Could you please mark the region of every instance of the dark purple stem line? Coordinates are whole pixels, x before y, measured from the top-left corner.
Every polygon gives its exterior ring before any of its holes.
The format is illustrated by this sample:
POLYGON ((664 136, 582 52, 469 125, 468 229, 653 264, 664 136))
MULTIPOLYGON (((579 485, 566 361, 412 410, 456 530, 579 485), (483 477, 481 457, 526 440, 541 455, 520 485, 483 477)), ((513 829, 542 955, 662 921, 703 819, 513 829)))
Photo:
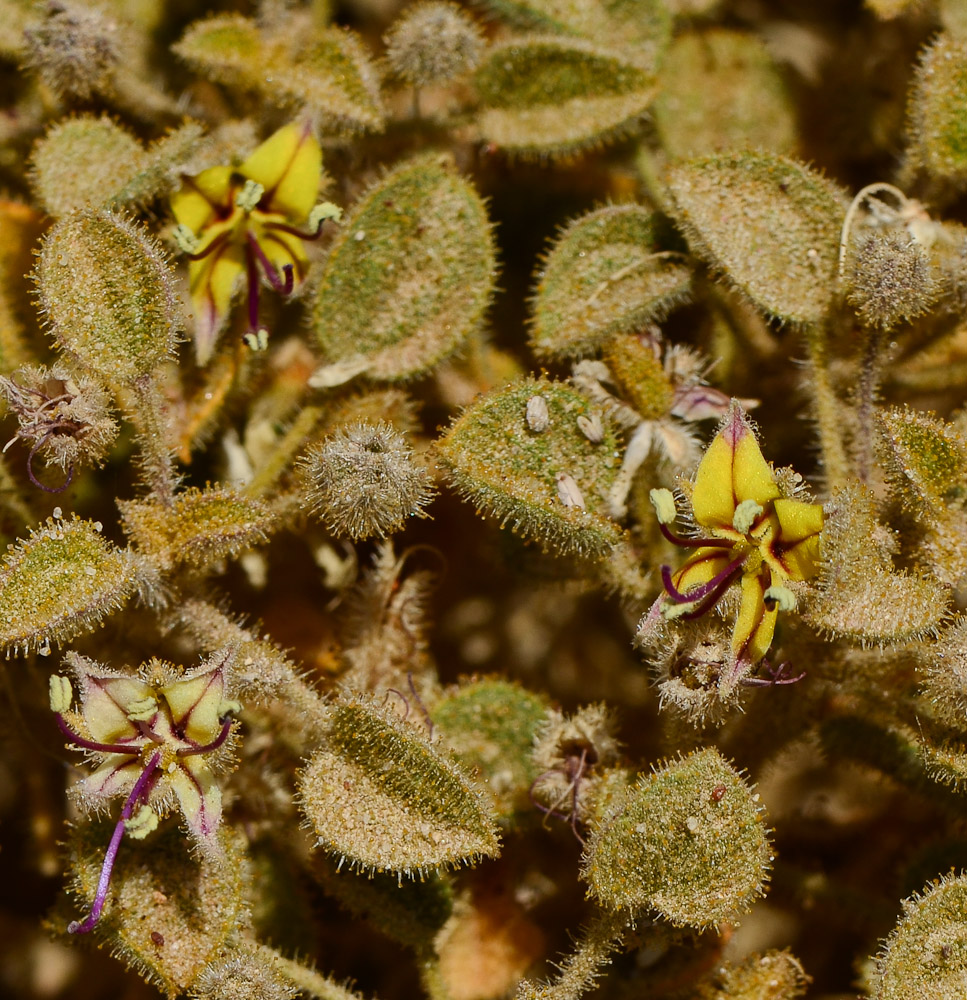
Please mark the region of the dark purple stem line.
POLYGON ((248 306, 249 329, 253 332, 258 331, 259 282, 258 271, 255 257, 250 244, 246 244, 246 259, 248 306))
POLYGON ((222 727, 217 737, 210 743, 189 748, 178 749, 177 754, 180 758, 214 751, 224 744, 232 728, 232 718, 226 717, 222 722, 222 727))
POLYGON ((678 590, 673 583, 670 567, 666 565, 661 566, 661 574, 662 582, 667 594, 675 604, 687 604, 704 598, 718 589, 724 581, 730 579, 736 570, 741 566, 747 556, 743 555, 730 562, 723 570, 704 584, 700 585, 684 594, 678 590))
POLYGON ((135 805, 142 802, 152 777, 159 764, 161 754, 159 750, 150 759, 126 800, 115 828, 100 873, 94 903, 88 916, 82 922, 74 921, 68 927, 68 933, 75 934, 88 933, 98 922, 105 902, 114 865, 125 828, 125 822, 131 818, 135 805))
POLYGON ((264 272, 273 290, 284 296, 290 295, 294 287, 294 272, 292 264, 283 265, 282 276, 262 249, 254 235, 247 233, 248 245, 264 272))
POLYGON ((708 547, 713 548, 730 548, 734 546, 734 542, 724 539, 688 538, 676 534, 669 529, 666 524, 659 522, 659 529, 665 538, 679 547, 692 548, 708 547))
POLYGON ((82 748, 105 753, 115 753, 137 755, 142 748, 137 745, 113 744, 105 744, 86 739, 75 733, 66 721, 61 713, 54 713, 57 723, 63 734, 73 743, 82 748))

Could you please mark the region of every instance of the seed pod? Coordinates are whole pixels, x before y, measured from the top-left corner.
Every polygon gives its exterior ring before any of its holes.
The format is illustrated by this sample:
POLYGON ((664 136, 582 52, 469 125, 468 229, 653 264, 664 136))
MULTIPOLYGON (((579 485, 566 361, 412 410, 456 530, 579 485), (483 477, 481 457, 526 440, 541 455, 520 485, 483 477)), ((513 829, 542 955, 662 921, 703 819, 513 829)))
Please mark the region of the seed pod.
POLYGON ((871 1000, 908 1000, 914 996, 919 1000, 962 1000, 967 974, 967 876, 944 877, 927 887, 923 895, 917 895, 903 902, 903 916, 877 956, 875 972, 870 990, 871 1000))
POLYGON ((963 116, 963 108, 967 98, 967 40, 942 34, 924 52, 910 96, 909 117, 910 142, 908 152, 911 162, 929 173, 933 179, 946 181, 961 189, 967 182, 967 136, 963 116))
POLYGON ((542 358, 572 357, 590 353, 614 333, 634 331, 650 320, 660 319, 690 294, 691 270, 678 255, 659 251, 661 226, 658 216, 642 206, 631 204, 607 206, 573 220, 552 244, 539 268, 537 289, 532 300, 530 347, 542 358))
POLYGON ((271 511, 259 500, 243 496, 229 487, 209 488, 202 490, 191 488, 177 495, 171 507, 155 500, 118 502, 125 531, 143 554, 159 569, 166 570, 179 562, 202 568, 222 559, 235 556, 266 541, 274 525, 271 511))
POLYGON ((651 346, 635 336, 617 336, 606 344, 603 354, 603 359, 623 395, 644 420, 656 420, 667 416, 672 407, 675 397, 675 389, 659 358, 651 346))
POLYGON ((339 430, 321 446, 310 451, 302 463, 307 485, 305 496, 307 505, 332 533, 338 536, 348 535, 354 540, 390 534, 402 529, 409 518, 425 516, 423 509, 435 495, 427 470, 415 463, 406 439, 385 421, 372 422, 356 421, 339 430))
POLYGON ((434 870, 474 862, 482 856, 494 856, 499 848, 495 817, 482 795, 455 761, 432 745, 422 721, 412 725, 367 700, 355 699, 334 707, 327 735, 327 748, 312 757, 298 779, 302 807, 318 839, 319 845, 356 869, 377 872, 389 871, 412 877, 434 870))
POLYGON ((93 630, 100 621, 123 606, 132 594, 146 585, 145 571, 129 551, 118 549, 99 534, 100 524, 74 517, 69 522, 52 519, 10 548, 0 571, 0 644, 8 655, 45 648, 93 630))
POLYGON ((537 769, 531 759, 531 749, 537 729, 544 719, 547 706, 544 698, 501 678, 494 677, 466 682, 440 699, 433 708, 432 717, 446 744, 468 771, 484 779, 485 787, 493 798, 493 805, 501 821, 513 821, 514 815, 529 809, 528 791, 537 774, 537 769))
POLYGON ((482 103, 478 124, 484 138, 509 152, 526 157, 566 156, 634 131, 640 118, 656 94, 654 73, 632 60, 624 51, 565 36, 532 34, 512 37, 493 45, 473 78, 482 103))
POLYGON ((754 953, 737 965, 726 965, 717 969, 707 982, 703 983, 694 994, 694 1000, 795 1000, 804 995, 809 981, 799 961, 787 951, 770 950, 764 953, 754 953))
POLYGON ((423 373, 455 349, 476 328, 489 301, 496 272, 493 238, 483 202, 473 187, 456 173, 451 157, 434 154, 399 164, 360 200, 344 222, 334 242, 320 280, 310 322, 328 365, 352 361, 370 378, 385 380, 408 379, 423 373))
POLYGON ((291 981, 285 978, 266 952, 246 942, 233 948, 225 955, 220 955, 208 964, 194 981, 191 994, 193 1000, 293 1000, 302 992, 291 981))
MULTIPOLYGON (((105 941, 146 979, 172 999, 192 987, 208 963, 221 955, 230 936, 248 920, 243 901, 243 887, 251 877, 240 839, 223 832, 220 839, 226 855, 215 861, 200 853, 193 859, 176 824, 170 823, 141 843, 128 837, 118 854, 107 903, 94 933, 105 941)), ((73 826, 69 843, 71 879, 70 891, 88 907, 94 900, 105 847, 111 835, 111 824, 97 821, 73 826)))
POLYGON ((843 279, 847 300, 854 308, 865 326, 889 329, 929 311, 939 294, 941 288, 933 261, 924 247, 903 230, 867 234, 846 257, 843 279))
POLYGON ((131 383, 155 370, 173 352, 180 321, 171 272, 161 248, 141 224, 109 212, 84 211, 67 216, 55 225, 43 243, 36 274, 42 306, 51 332, 60 346, 109 383, 131 383))
POLYGON ((465 10, 452 3, 432 0, 407 7, 383 38, 387 48, 386 59, 393 73, 401 80, 418 87, 445 82, 472 69, 478 64, 484 45, 481 29, 465 10))
POLYGON ((667 178, 675 215, 693 251, 721 272, 759 307, 779 319, 796 323, 819 322, 831 306, 839 255, 840 230, 848 201, 841 190, 821 174, 791 159, 767 153, 743 152, 687 161, 671 169, 667 178))
POLYGON ((762 894, 772 856, 758 798, 715 748, 705 749, 670 763, 651 775, 642 775, 613 812, 595 830, 585 852, 582 874, 601 905, 618 910, 654 909, 674 925, 708 929, 748 911, 757 896, 762 894))
POLYGON ((524 538, 537 540, 544 548, 596 558, 611 548, 621 537, 620 527, 605 514, 607 495, 620 465, 617 441, 611 422, 603 421, 603 438, 598 444, 588 440, 579 427, 576 418, 596 413, 588 399, 568 384, 527 379, 477 399, 457 420, 437 444, 456 489, 482 509, 514 527, 524 538), (537 394, 544 397, 550 420, 546 430, 535 435, 526 422, 527 401, 537 394))

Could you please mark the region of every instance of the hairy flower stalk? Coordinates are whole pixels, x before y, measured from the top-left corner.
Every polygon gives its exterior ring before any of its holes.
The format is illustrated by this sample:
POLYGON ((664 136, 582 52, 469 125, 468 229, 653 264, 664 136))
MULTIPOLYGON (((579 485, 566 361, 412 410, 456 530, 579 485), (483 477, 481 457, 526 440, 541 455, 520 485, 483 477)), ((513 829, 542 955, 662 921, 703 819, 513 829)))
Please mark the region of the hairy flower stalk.
POLYGON ((73 746, 88 752, 100 765, 77 785, 76 795, 84 805, 95 806, 121 795, 127 795, 103 862, 92 907, 86 919, 70 923, 69 933, 87 933, 100 921, 119 847, 125 833, 138 840, 150 834, 175 802, 193 838, 206 853, 217 858, 221 852, 216 837, 221 817, 221 793, 214 781, 209 754, 217 764, 218 752, 226 749, 233 731, 232 715, 240 705, 225 699, 225 672, 233 653, 222 651, 188 674, 155 659, 144 665, 137 676, 107 670, 74 653, 67 657, 81 688, 81 711, 70 711, 74 691, 68 678, 56 674, 50 680, 50 705, 60 729, 73 746))
POLYGON ((259 285, 263 278, 275 292, 287 297, 304 278, 309 261, 302 243, 319 238, 325 220, 339 218, 340 210, 330 203, 315 204, 322 176, 321 149, 308 124, 291 124, 280 129, 258 147, 239 167, 215 166, 194 177, 184 177, 181 188, 171 197, 171 209, 177 223, 174 236, 189 259, 189 281, 196 318, 195 342, 200 364, 210 358, 219 331, 227 316, 238 279, 244 274, 247 285, 248 330, 245 339, 254 349, 264 348, 267 332, 259 323, 259 285))
POLYGON ((653 490, 651 496, 663 535, 678 546, 696 551, 675 573, 667 564, 660 569, 664 592, 654 609, 667 619, 693 620, 711 611, 736 582, 740 587, 740 602, 732 633, 733 679, 737 680, 762 660, 772 643, 779 611, 794 610, 797 599, 786 583, 810 580, 817 572, 819 536, 823 522, 822 506, 782 496, 772 470, 763 457, 751 427, 739 403, 733 402, 723 425, 699 465, 691 498, 694 520, 707 534, 696 537, 681 537, 669 528, 678 515, 669 490, 653 490))

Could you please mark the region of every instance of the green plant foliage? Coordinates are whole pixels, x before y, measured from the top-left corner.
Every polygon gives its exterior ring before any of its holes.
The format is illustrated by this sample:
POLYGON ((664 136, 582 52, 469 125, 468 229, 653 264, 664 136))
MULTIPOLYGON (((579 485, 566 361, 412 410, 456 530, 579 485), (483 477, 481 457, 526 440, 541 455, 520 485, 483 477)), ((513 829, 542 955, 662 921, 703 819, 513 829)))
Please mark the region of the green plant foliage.
POLYGON ((7 654, 50 648, 50 643, 60 643, 93 630, 101 620, 118 610, 150 579, 130 552, 118 549, 102 536, 99 524, 74 517, 69 520, 50 519, 9 551, 0 570, 0 641, 7 654))
POLYGON ((328 129, 339 132, 382 128, 383 116, 375 70, 355 34, 334 28, 320 31, 303 30, 281 36, 262 32, 254 21, 238 15, 227 14, 194 23, 173 49, 181 58, 217 82, 257 92, 276 107, 304 107, 323 119, 328 129))
POLYGON ((604 556, 620 539, 620 528, 605 514, 607 491, 617 472, 614 431, 605 423, 601 440, 593 443, 582 431, 577 419, 599 413, 583 396, 568 385, 544 379, 526 379, 473 404, 459 417, 439 443, 440 453, 456 489, 485 512, 509 524, 526 539, 537 541, 543 548, 592 557, 604 556), (547 424, 543 428, 528 419, 528 401, 539 396, 547 412, 547 424))
POLYGON ((494 250, 485 208, 476 190, 457 174, 449 157, 430 156, 401 164, 373 187, 353 208, 332 248, 318 286, 312 313, 312 328, 327 362, 358 368, 372 379, 391 380, 415 377, 453 351, 476 328, 489 301, 495 277, 494 250))
POLYGON ((668 185, 674 204, 674 214, 692 248, 759 307, 781 320, 797 323, 820 322, 832 304, 834 275, 838 258, 840 230, 846 207, 839 189, 819 173, 795 161, 768 153, 735 153, 687 161, 669 170, 668 185))
POLYGON ((494 815, 463 769, 447 754, 439 752, 431 744, 425 729, 401 721, 393 714, 359 699, 334 707, 328 729, 327 748, 314 755, 300 776, 300 792, 303 808, 321 847, 353 868, 375 873, 392 872, 413 877, 435 869, 470 863, 499 851, 494 815), (362 790, 372 805, 362 813, 350 807, 362 790))
POLYGON ((631 204, 600 208, 571 222, 552 245, 537 274, 537 286, 532 302, 531 347, 539 357, 556 358, 589 354, 615 333, 633 331, 648 321, 662 318, 670 309, 688 297, 692 272, 680 255, 660 250, 661 220, 643 206, 631 204))
POLYGON ((525 157, 563 157, 599 145, 636 129, 638 121, 653 100, 656 91, 653 72, 638 65, 623 52, 588 41, 552 35, 525 35, 494 44, 473 77, 483 105, 477 122, 483 138, 508 152, 525 157))
POLYGON ((872 1000, 900 1000, 914 994, 924 1000, 950 1000, 962 996, 967 972, 967 880, 962 875, 948 877, 928 886, 923 894, 904 901, 902 918, 886 942, 878 958, 871 994, 872 1000))
POLYGON ((752 791, 738 773, 712 748, 668 764, 651 775, 642 776, 595 831, 586 849, 582 873, 597 901, 612 909, 653 909, 674 925, 706 928, 746 913, 763 889, 772 858, 761 809, 752 791))
POLYGON ((761 40, 755 36, 731 30, 714 29, 705 32, 681 34, 672 44, 662 64, 661 79, 670 81, 656 98, 653 109, 654 123, 663 149, 670 157, 678 159, 710 155, 723 150, 760 149, 782 154, 795 153, 797 133, 792 104, 782 76, 761 40), (712 74, 721 84, 713 89, 708 86, 712 74))

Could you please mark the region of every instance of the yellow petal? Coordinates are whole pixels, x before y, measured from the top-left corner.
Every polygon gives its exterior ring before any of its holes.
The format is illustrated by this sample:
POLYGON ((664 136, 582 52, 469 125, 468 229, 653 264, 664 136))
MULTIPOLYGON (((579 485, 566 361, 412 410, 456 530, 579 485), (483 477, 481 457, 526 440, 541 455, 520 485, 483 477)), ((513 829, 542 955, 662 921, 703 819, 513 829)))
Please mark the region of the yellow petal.
POLYGON ((746 660, 754 664, 761 660, 772 644, 778 612, 777 608, 767 610, 764 600, 765 587, 763 583, 763 573, 743 574, 741 582, 741 601, 732 636, 732 648, 736 658, 746 660))
POLYGON ((731 529, 735 510, 739 503, 750 499, 763 506, 779 496, 772 470, 762 455, 754 434, 740 406, 733 401, 724 425, 710 444, 698 467, 692 498, 693 513, 698 524, 711 529, 731 529))
POLYGON ((94 805, 99 805, 103 802, 114 797, 128 794, 134 786, 143 771, 143 763, 139 758, 126 755, 112 754, 92 773, 79 782, 82 798, 94 805))
POLYGON ((690 590, 706 583, 725 569, 732 557, 732 551, 728 549, 711 547, 697 549, 694 554, 672 577, 673 585, 682 593, 686 593, 690 590))
POLYGON ((807 580, 817 572, 820 553, 820 535, 824 519, 822 506, 784 498, 775 501, 774 508, 780 524, 780 529, 773 545, 774 555, 779 559, 786 574, 793 580, 807 580))
POLYGON ((224 679, 222 669, 215 668, 196 675, 183 678, 161 689, 161 694, 168 703, 175 728, 189 740, 200 745, 211 743, 218 735, 222 727, 219 717, 219 708, 224 700, 224 679))
POLYGON ((190 833, 194 836, 200 845, 209 850, 217 850, 216 834, 220 822, 222 802, 220 790, 200 756, 183 758, 181 765, 170 774, 169 781, 176 795, 190 833))
POLYGON ((82 677, 83 696, 83 716, 92 739, 100 743, 113 743, 139 738, 140 732, 128 718, 128 712, 131 705, 150 697, 151 691, 148 686, 133 678, 113 677, 82 677))
POLYGON ((189 280, 192 302, 196 320, 194 335, 198 364, 205 364, 210 357, 219 332, 229 312, 233 295, 240 278, 245 272, 244 253, 240 247, 231 244, 227 244, 203 259, 189 263, 189 280))
POLYGON ((290 124, 280 129, 254 150, 238 170, 241 175, 262 185, 268 194, 266 206, 269 211, 279 212, 290 220, 304 221, 315 204, 321 179, 322 160, 321 149, 308 124, 290 124))
POLYGON ((283 232, 269 230, 263 232, 259 239, 259 246, 276 269, 281 273, 283 267, 290 264, 294 267, 294 278, 297 284, 305 274, 308 262, 303 243, 298 237, 283 232))
POLYGON ((184 179, 180 189, 172 195, 170 203, 176 221, 190 229, 197 235, 201 230, 213 217, 217 208, 224 208, 230 204, 232 167, 219 166, 208 169, 196 177, 184 179))

